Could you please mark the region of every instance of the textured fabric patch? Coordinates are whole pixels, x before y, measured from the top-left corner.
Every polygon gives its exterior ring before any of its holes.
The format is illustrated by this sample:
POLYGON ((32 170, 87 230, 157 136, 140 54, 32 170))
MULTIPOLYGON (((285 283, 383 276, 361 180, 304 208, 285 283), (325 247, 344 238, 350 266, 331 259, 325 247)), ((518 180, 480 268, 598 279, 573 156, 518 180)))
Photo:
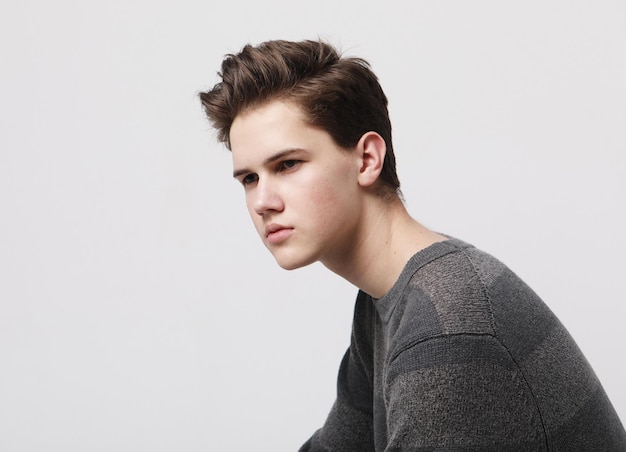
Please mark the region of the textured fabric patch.
POLYGON ((462 253, 451 253, 425 266, 416 273, 410 284, 419 286, 428 296, 439 316, 444 334, 467 333, 493 333, 492 322, 488 300, 482 283, 470 261, 462 253))
POLYGON ((473 446, 490 447, 505 442, 512 445, 541 443, 543 431, 535 405, 525 383, 517 371, 494 364, 478 363, 447 364, 434 368, 425 368, 398 375, 389 386, 388 428, 389 444, 391 449, 410 445, 416 448, 431 446, 436 447, 473 446))

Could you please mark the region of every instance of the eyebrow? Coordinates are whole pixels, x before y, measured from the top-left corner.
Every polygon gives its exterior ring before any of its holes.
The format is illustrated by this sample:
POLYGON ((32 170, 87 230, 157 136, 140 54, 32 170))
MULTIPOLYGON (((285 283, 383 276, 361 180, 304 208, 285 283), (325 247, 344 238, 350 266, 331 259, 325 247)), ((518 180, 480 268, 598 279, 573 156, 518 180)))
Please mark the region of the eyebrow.
MULTIPOLYGON (((300 148, 291 148, 277 153, 267 158, 263 162, 263 166, 267 166, 274 162, 292 154, 297 152, 304 151, 300 148)), ((236 178, 245 174, 253 172, 251 170, 245 168, 236 170, 233 173, 233 177, 236 178)))

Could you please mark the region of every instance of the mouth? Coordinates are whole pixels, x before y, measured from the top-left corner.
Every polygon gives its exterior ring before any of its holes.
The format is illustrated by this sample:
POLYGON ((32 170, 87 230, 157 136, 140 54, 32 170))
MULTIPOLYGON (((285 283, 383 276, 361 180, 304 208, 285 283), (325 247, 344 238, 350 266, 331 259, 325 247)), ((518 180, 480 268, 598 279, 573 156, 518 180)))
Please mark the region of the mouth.
POLYGON ((280 225, 276 224, 271 224, 266 227, 265 232, 266 237, 267 241, 271 244, 277 244, 282 242, 286 240, 293 232, 293 228, 280 225))

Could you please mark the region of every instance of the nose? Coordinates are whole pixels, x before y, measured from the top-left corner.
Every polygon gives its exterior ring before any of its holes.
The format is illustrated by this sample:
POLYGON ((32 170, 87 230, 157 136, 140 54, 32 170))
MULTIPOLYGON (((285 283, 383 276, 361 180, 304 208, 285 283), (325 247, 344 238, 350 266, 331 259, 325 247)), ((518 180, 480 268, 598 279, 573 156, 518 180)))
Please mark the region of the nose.
POLYGON ((279 194, 277 189, 270 181, 264 180, 259 180, 251 195, 252 199, 249 200, 252 208, 258 215, 263 215, 270 212, 281 212, 284 208, 284 204, 282 198, 279 194))

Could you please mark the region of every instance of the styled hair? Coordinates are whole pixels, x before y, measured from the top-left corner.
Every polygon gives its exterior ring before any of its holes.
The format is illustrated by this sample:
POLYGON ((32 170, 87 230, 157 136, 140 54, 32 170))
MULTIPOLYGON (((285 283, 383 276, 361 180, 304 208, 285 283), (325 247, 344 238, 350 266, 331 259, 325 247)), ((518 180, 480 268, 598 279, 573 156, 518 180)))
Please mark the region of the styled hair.
POLYGON ((324 42, 307 40, 299 42, 274 40, 265 42, 257 46, 246 45, 238 54, 225 55, 219 74, 221 81, 210 90, 199 94, 203 106, 210 121, 218 133, 218 139, 230 149, 230 130, 235 117, 247 109, 253 108, 274 99, 280 99, 293 102, 301 108, 308 123, 326 131, 341 148, 353 148, 367 131, 377 132, 386 142, 386 154, 380 178, 384 185, 398 191, 400 183, 396 173, 395 157, 393 151, 390 120, 387 107, 388 101, 376 77, 365 59, 342 57, 334 47, 324 42))

